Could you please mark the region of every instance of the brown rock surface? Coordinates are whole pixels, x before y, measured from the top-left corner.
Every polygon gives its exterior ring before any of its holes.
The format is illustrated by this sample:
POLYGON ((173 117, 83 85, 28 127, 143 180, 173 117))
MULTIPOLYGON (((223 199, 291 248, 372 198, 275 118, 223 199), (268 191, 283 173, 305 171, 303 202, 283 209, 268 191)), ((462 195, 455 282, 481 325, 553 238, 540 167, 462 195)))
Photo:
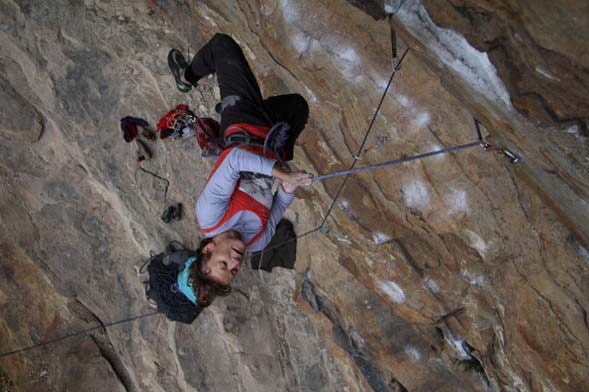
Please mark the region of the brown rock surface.
MULTIPOLYGON (((419 2, 407 1, 392 20, 410 50, 383 103, 359 166, 476 140, 471 113, 478 115, 490 142, 523 155, 524 161, 512 166, 505 157, 478 148, 351 176, 323 229, 300 240, 296 275, 283 270, 264 275, 245 269, 238 279, 235 293, 206 310, 192 326, 176 325, 156 316, 102 329, 23 353, 0 358, 0 381, 24 391, 67 390, 90 386, 88 390, 309 391, 459 391, 581 391, 588 385, 589 291, 587 139, 581 136, 535 125, 510 106, 517 97, 508 83, 502 83, 488 59, 458 34, 437 28, 419 2)), ((6 1, 1 3, 0 70, 2 113, 0 153, 0 346, 4 353, 98 325, 150 312, 135 271, 149 249, 157 250, 173 238, 195 246, 197 240, 191 218, 168 226, 159 221, 165 191, 160 181, 136 170, 132 147, 122 142, 117 119, 128 114, 154 120, 177 102, 187 102, 201 114, 211 115, 215 102, 214 78, 201 81, 198 90, 184 96, 175 91, 164 60, 169 47, 196 48, 216 31, 227 32, 241 43, 266 96, 296 91, 308 97, 312 118, 296 150, 298 168, 321 174, 350 166, 392 70, 388 23, 376 20, 345 1, 276 0, 152 2, 128 4, 96 2, 51 4, 6 1), (28 114, 26 121, 14 122, 14 111, 28 114)), ((144 165, 172 181, 167 199, 191 206, 213 163, 199 158, 195 141, 151 144, 156 158, 144 165)), ((341 176, 301 190, 290 214, 300 234, 319 225, 341 183, 341 176)), ((531 37, 542 45, 566 41, 567 50, 577 50, 559 25, 546 34, 546 4, 535 21, 530 7, 518 7, 508 15, 520 18, 531 37)), ((474 40, 468 15, 478 9, 453 1, 453 14, 434 2, 425 4, 437 24, 454 27, 474 40)), ((483 35, 495 36, 508 25, 476 18, 483 35)), ((568 102, 562 109, 564 119, 583 105, 568 102)), ((567 89, 560 85, 537 93, 560 94, 567 89)), ((531 70, 526 56, 516 60, 531 70)))

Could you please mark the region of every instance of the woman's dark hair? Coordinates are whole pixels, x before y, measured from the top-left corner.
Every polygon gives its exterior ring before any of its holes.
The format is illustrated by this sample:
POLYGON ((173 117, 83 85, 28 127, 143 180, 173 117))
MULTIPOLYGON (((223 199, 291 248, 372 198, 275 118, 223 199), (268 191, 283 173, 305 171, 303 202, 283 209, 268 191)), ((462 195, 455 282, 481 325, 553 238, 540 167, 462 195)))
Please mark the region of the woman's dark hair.
POLYGON ((198 305, 204 308, 210 305, 216 296, 225 296, 229 295, 231 291, 231 287, 227 285, 223 285, 209 279, 203 271, 203 269, 209 259, 209 255, 204 253, 203 252, 204 247, 212 241, 211 237, 202 240, 197 251, 197 260, 191 265, 189 275, 189 283, 191 286, 197 299, 198 305))

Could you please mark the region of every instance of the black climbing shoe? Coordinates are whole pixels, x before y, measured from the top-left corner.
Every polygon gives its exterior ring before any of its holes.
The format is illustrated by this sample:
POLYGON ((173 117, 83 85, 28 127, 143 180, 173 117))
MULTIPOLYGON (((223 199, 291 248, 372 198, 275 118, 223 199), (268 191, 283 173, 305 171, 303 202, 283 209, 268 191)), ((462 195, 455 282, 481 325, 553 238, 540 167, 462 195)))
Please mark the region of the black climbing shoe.
POLYGON ((177 207, 176 207, 173 215, 172 218, 178 221, 181 220, 182 217, 183 207, 182 203, 178 203, 177 207))
POLYGON ((187 93, 192 88, 192 84, 189 83, 183 80, 183 76, 188 64, 185 59, 181 52, 176 49, 172 49, 168 54, 168 64, 176 83, 177 87, 180 92, 187 93))
POLYGON ((176 212, 176 207, 172 206, 170 206, 162 213, 161 217, 162 221, 166 223, 169 223, 176 212))

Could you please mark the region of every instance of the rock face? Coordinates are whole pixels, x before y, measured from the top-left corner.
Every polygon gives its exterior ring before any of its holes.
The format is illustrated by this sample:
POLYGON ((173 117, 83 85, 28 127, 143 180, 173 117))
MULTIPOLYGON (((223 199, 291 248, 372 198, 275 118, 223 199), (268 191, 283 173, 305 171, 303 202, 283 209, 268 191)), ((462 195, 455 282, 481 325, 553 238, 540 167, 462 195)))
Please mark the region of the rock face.
MULTIPOLYGON (((7 1, 1 2, 0 122, 0 355, 87 329, 92 331, 23 352, 0 356, 0 384, 5 390, 268 391, 294 390, 311 391, 578 391, 586 389, 589 345, 588 144, 582 130, 586 117, 586 54, 582 48, 587 24, 576 18, 565 27, 556 21, 574 13, 582 15, 583 2, 550 3, 511 2, 509 7, 498 2, 385 2, 291 0, 106 3, 101 1, 36 3, 7 1), (502 154, 475 148, 356 175, 349 178, 321 230, 300 239, 296 271, 278 271, 268 274, 246 269, 239 275, 232 296, 217 301, 190 326, 178 325, 152 313, 136 273, 150 250, 161 250, 169 240, 178 239, 193 247, 198 241, 189 211, 214 162, 200 158, 195 140, 149 143, 155 157, 142 167, 170 180, 170 187, 136 167, 134 145, 123 143, 117 121, 126 114, 146 118, 152 123, 176 103, 187 103, 201 115, 213 116, 217 95, 214 79, 202 80, 197 90, 183 96, 176 91, 164 60, 170 47, 196 49, 218 30, 232 35, 241 44, 266 96, 297 91, 308 99, 312 116, 295 152, 297 168, 320 174, 347 168, 358 153, 367 128, 399 57, 391 60, 390 26, 379 10, 395 12, 390 21, 398 32, 398 54, 411 47, 393 80, 357 165, 362 166, 477 140, 472 115, 480 119, 487 142, 524 156, 515 166, 502 154), (168 226, 158 219, 164 205, 182 201, 189 216, 168 226), (146 317, 111 326, 100 327, 140 315, 146 317)), ((301 190, 289 214, 300 234, 320 226, 343 181, 341 176, 301 190)))

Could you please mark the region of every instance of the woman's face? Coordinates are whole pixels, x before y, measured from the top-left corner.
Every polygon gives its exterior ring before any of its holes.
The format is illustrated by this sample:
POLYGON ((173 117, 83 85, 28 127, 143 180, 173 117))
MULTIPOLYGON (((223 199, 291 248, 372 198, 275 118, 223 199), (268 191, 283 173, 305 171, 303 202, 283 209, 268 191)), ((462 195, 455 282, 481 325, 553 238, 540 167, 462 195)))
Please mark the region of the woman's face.
POLYGON ((204 267, 204 272, 207 278, 224 285, 229 285, 241 268, 246 247, 237 232, 229 231, 213 237, 212 241, 204 247, 203 252, 209 255, 209 259, 204 267))

